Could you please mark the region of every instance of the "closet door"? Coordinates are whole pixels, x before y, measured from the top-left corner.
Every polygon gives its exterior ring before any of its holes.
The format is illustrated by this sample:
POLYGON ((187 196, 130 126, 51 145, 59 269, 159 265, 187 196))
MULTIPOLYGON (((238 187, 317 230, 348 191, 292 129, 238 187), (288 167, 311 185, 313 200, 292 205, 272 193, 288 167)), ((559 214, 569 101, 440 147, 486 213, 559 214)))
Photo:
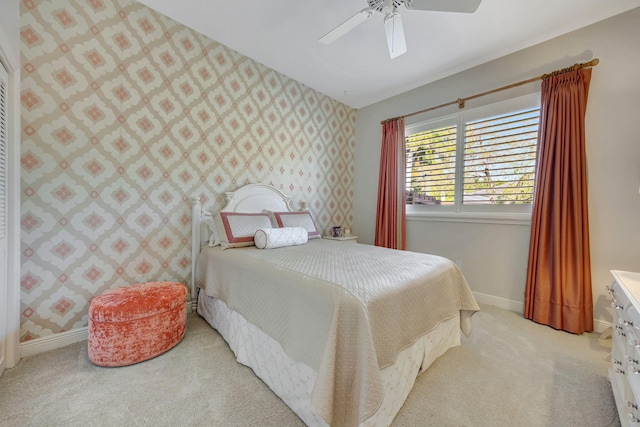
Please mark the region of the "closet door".
POLYGON ((7 225, 8 171, 8 73, 0 61, 0 376, 6 365, 7 337, 7 315, 8 309, 7 304, 8 286, 7 282, 8 250, 7 225))

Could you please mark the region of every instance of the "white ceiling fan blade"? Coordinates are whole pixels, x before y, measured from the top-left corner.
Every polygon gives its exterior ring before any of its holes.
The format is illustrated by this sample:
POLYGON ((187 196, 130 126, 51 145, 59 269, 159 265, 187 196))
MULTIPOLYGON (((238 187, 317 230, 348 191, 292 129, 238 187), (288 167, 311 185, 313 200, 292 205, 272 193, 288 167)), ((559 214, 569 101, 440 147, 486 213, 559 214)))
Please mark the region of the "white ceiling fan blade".
POLYGON ((438 11, 451 12, 472 13, 476 11, 482 0, 405 0, 405 5, 407 9, 418 10, 438 11))
POLYGON ((406 43, 401 18, 398 13, 391 13, 385 17, 384 23, 388 47, 390 56, 392 59, 403 54, 407 51, 406 43))
POLYGON ((356 27, 365 21, 375 13, 373 8, 369 7, 362 10, 355 14, 351 17, 335 28, 327 33, 318 40, 325 44, 331 43, 356 27))

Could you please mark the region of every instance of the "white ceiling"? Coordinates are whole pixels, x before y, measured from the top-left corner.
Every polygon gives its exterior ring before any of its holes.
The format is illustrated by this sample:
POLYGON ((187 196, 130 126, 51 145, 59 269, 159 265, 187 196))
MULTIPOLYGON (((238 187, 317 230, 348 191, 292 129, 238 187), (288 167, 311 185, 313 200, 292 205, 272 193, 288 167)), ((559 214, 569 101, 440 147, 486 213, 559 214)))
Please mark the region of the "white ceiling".
POLYGON ((237 51, 316 90, 355 108, 360 108, 439 79, 640 6, 640 0, 483 0, 476 12, 472 14, 433 12, 400 9, 409 52, 395 59, 389 59, 383 24, 383 14, 377 14, 330 45, 318 43, 320 37, 368 5, 365 0, 138 0, 143 4, 237 51))

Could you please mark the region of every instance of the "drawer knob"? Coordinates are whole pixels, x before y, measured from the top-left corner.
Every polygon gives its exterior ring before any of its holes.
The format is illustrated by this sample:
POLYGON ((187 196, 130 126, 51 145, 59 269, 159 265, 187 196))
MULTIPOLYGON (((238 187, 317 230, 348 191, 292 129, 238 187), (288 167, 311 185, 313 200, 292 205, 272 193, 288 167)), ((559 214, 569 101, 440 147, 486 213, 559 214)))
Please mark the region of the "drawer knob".
POLYGON ((631 423, 639 423, 640 421, 634 414, 628 414, 629 418, 631 423))
POLYGON ((631 373, 635 374, 637 374, 635 375, 640 374, 640 370, 639 370, 636 368, 632 366, 628 366, 628 368, 630 368, 631 373))
POLYGON ((628 408, 637 410, 638 408, 638 406, 634 403, 630 401, 627 400, 626 403, 628 408))
POLYGON ((617 301, 613 301, 611 304, 612 307, 617 310, 622 310, 624 307, 621 305, 617 304, 617 301))
MULTIPOLYGON (((631 356, 627 356, 626 359, 627 363, 632 364, 636 364, 636 366, 639 362, 631 356)), ((616 360, 614 360, 614 363, 620 363, 616 360)))
MULTIPOLYGON (((622 366, 622 362, 616 359, 613 359, 612 362, 613 364, 622 366)), ((629 363, 631 363, 630 361, 629 363)))
POLYGON ((625 374, 625 371, 619 368, 617 368, 616 367, 615 372, 623 375, 625 374))
POLYGON ((625 336, 627 335, 623 332, 621 331, 616 331, 615 334, 617 336, 627 337, 625 336))
POLYGON ((619 318, 619 323, 624 325, 633 326, 633 322, 627 320, 623 318, 619 318))
POLYGON ((636 339, 629 339, 628 343, 629 345, 638 348, 636 347, 640 347, 640 341, 636 339))

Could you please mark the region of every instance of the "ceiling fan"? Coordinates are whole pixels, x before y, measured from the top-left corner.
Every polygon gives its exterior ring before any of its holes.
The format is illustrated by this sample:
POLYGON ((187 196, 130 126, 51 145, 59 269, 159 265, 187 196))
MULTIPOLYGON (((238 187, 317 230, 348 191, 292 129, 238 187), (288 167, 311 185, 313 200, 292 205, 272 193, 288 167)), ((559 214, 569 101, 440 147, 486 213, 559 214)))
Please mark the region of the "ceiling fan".
POLYGON ((320 38, 320 42, 328 44, 336 40, 378 12, 384 14, 384 24, 390 57, 394 58, 401 55, 407 51, 403 27, 398 8, 403 5, 410 10, 436 11, 470 13, 475 12, 482 0, 367 0, 369 7, 363 9, 320 38))

